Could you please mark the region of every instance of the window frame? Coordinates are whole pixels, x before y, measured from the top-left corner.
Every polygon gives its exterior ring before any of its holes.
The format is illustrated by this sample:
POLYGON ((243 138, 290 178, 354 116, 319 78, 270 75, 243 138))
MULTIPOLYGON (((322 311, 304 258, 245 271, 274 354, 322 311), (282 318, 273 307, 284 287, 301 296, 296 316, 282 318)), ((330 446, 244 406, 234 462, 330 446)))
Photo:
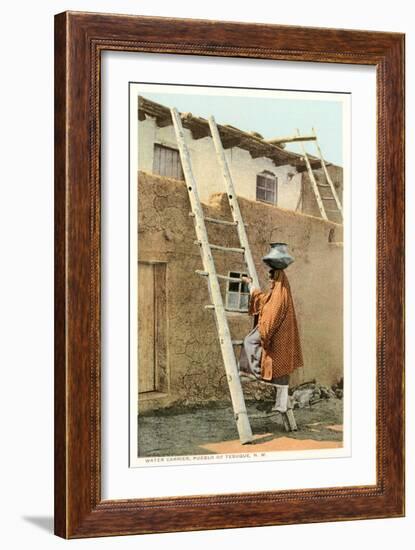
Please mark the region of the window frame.
MULTIPOLYGON (((249 301, 250 293, 248 287, 245 283, 239 282, 227 281, 225 299, 225 308, 230 311, 237 313, 247 313, 249 309, 249 301), (230 301, 229 299, 231 295, 238 295, 238 306, 236 307, 230 305, 230 301), (246 308, 241 306, 243 296, 247 296, 248 299, 246 308), (238 285, 238 290, 231 289, 231 285, 238 285), (246 292, 242 292, 243 286, 246 286, 247 290, 246 292)), ((242 273, 238 271, 228 271, 228 277, 236 277, 248 276, 248 273, 242 273)))
MULTIPOLYGON (((158 142, 154 142, 153 147, 153 154, 152 173, 159 176, 164 177, 175 179, 179 181, 184 181, 185 179, 179 151, 177 148, 158 142), (176 158, 175 163, 175 170, 173 175, 173 169, 170 174, 161 172, 160 168, 162 164, 161 161, 161 151, 168 152, 175 153, 176 158), (157 150, 159 150, 160 152, 158 161, 156 160, 157 150), (157 163, 158 165, 158 171, 157 168, 157 163)), ((166 167, 168 163, 164 163, 164 167, 166 167)), ((173 161, 170 163, 173 164, 173 161)))
POLYGON ((264 170, 256 175, 256 201, 274 205, 275 207, 278 203, 278 177, 274 173, 267 170, 264 170), (272 183, 273 187, 271 190, 264 185, 260 185, 260 179, 265 180, 264 184, 265 183, 272 183), (267 193, 273 193, 273 200, 267 200, 267 193), (263 199, 257 195, 259 190, 265 193, 263 199))

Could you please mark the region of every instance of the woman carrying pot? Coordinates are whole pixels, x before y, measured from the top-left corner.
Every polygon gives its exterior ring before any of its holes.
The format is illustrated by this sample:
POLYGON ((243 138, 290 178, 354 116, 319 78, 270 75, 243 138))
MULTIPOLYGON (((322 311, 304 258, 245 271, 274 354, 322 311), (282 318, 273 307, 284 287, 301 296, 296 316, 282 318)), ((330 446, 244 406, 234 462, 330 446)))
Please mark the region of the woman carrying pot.
POLYGON ((287 251, 287 245, 283 243, 273 243, 269 254, 262 259, 271 268, 269 272, 270 288, 268 292, 263 292, 257 288, 253 288, 251 277, 242 277, 243 281, 249 286, 250 296, 249 314, 256 316, 257 322, 254 328, 245 338, 239 363, 240 372, 253 374, 258 378, 274 384, 277 388, 276 403, 274 409, 284 413, 287 409, 289 375, 296 369, 303 366, 303 359, 294 306, 289 283, 284 269, 294 261, 287 251))

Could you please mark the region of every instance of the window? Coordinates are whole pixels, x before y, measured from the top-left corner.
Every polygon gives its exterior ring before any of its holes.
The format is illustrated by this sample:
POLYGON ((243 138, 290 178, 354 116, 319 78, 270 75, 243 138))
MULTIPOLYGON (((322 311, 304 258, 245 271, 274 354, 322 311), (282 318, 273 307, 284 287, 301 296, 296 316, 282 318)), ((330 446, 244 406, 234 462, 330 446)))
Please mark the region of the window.
POLYGON ((184 176, 180 159, 179 151, 175 149, 158 144, 154 144, 153 173, 173 178, 180 180, 184 180, 184 176))
POLYGON ((270 172, 265 171, 257 175, 256 184, 256 200, 276 205, 277 203, 277 179, 274 174, 270 172))
MULTIPOLYGON (((238 311, 247 312, 248 308, 249 300, 249 292, 248 285, 244 283, 235 281, 228 281, 226 293, 226 308, 233 311, 238 311)), ((229 277, 235 278, 239 278, 243 276, 248 276, 244 273, 234 272, 229 272, 229 277)))

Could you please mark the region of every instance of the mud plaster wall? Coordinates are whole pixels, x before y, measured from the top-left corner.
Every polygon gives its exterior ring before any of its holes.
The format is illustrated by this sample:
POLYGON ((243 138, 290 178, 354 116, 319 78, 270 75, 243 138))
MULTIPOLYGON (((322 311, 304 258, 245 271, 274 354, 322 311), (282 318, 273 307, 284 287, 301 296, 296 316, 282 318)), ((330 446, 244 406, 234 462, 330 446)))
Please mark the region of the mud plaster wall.
MULTIPOLYGON (((225 374, 217 336, 213 312, 203 307, 209 300, 206 280, 195 273, 195 269, 203 269, 198 246, 194 244, 195 236, 193 220, 188 214, 190 209, 186 188, 183 182, 140 172, 138 178, 139 210, 139 261, 167 261, 168 369, 168 389, 166 393, 153 398, 151 394, 139 396, 140 411, 176 404, 195 404, 207 401, 229 399, 225 374)), ((267 269, 260 259, 269 250, 269 243, 275 241, 287 242, 296 261, 287 270, 294 298, 304 356, 305 366, 292 377, 292 383, 314 378, 323 383, 331 384, 342 376, 342 255, 342 244, 328 242, 330 229, 334 229, 335 241, 342 241, 341 226, 324 220, 240 198, 240 205, 245 222, 249 224, 247 231, 262 287, 267 288, 267 269)), ((239 246, 235 228, 208 224, 210 242, 230 246, 239 246)), ((204 205, 205 215, 230 220, 229 208, 225 194, 214 194, 208 205, 204 205)), ((230 271, 246 271, 238 255, 215 252, 217 273, 226 274, 230 271)), ((230 329, 234 338, 241 338, 252 328, 252 319, 245 314, 229 314, 230 329)), ((260 384, 244 384, 245 396, 258 398, 264 390, 260 384)))

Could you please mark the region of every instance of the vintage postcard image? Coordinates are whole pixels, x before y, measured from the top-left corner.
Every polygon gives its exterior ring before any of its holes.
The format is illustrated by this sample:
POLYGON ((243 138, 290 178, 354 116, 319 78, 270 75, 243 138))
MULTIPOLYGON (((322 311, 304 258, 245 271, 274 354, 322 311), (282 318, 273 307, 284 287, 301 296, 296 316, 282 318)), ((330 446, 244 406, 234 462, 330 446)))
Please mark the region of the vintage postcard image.
POLYGON ((130 237, 130 405, 130 467, 350 456, 350 276, 349 234, 350 230, 350 94, 336 93, 129 83, 130 115, 130 237))

